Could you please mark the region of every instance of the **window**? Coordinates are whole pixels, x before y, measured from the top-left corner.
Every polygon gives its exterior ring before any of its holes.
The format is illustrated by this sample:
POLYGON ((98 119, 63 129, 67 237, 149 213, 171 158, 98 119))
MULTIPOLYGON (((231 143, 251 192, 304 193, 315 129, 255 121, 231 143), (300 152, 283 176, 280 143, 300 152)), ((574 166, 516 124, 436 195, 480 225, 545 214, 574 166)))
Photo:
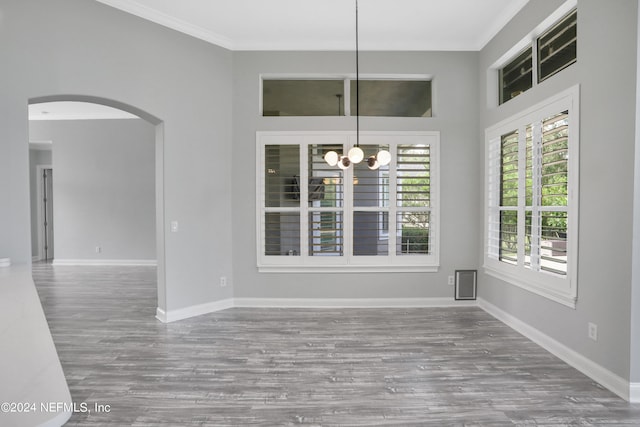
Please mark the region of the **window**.
MULTIPOLYGON (((280 77, 262 77, 262 102, 261 111, 263 116, 348 116, 357 114, 356 95, 356 80, 348 77, 319 77, 315 78, 303 77, 292 78, 280 77)), ((425 76, 395 76, 391 78, 379 78, 368 76, 360 79, 359 102, 361 116, 394 117, 432 117, 431 90, 431 79, 425 76)))
MULTIPOLYGON (((557 21, 556 15, 563 12, 567 6, 564 6, 551 17, 553 21, 549 29, 539 35, 533 42, 529 39, 518 44, 522 50, 522 43, 527 44, 525 48, 506 61, 506 65, 498 66, 499 105, 506 102, 531 88, 536 84, 541 82, 576 62, 577 58, 577 10, 574 9, 557 21)), ((569 2, 565 5, 573 6, 573 2, 569 2)))
POLYGON ((324 160, 325 153, 331 151, 346 152, 355 142, 355 134, 351 132, 257 132, 257 139, 259 175, 257 184, 258 264, 260 271, 318 271, 329 266, 344 271, 437 271, 439 255, 438 210, 438 132, 393 132, 361 133, 360 146, 368 157, 385 148, 392 153, 392 163, 376 170, 370 170, 363 162, 344 170, 329 166, 324 160))
MULTIPOLYGON (((431 117, 431 81, 425 80, 378 80, 360 79, 360 116, 393 117, 431 117)), ((358 114, 356 103, 356 81, 351 79, 351 107, 352 115, 358 114)))
POLYGON ((533 63, 531 46, 529 46, 512 61, 499 70, 500 88, 500 102, 501 104, 511 99, 532 87, 533 83, 533 63))
POLYGON ((313 80, 297 79, 271 79, 263 81, 263 116, 345 116, 344 95, 344 85, 342 80, 325 80, 317 79, 313 80))
POLYGON ((567 305, 575 306, 576 288, 578 168, 578 88, 575 87, 487 131, 487 215, 485 267, 488 273, 567 305))
POLYGON ((538 83, 560 71, 575 62, 577 58, 577 11, 575 10, 549 30, 543 34, 537 39, 538 59, 538 83))

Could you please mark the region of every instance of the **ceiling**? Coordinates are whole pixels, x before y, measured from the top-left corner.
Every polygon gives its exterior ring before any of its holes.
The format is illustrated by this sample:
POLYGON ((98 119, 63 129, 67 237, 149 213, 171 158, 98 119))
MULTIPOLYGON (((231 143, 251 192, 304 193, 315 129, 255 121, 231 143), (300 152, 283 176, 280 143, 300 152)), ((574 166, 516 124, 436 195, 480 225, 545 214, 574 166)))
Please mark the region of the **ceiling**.
MULTIPOLYGON (((355 0, 120 0, 95 0, 102 3, 231 50, 353 50, 355 42, 355 0)), ((481 49, 529 0, 359 0, 359 33, 361 50, 391 50, 416 51, 437 50, 476 51, 481 49)))

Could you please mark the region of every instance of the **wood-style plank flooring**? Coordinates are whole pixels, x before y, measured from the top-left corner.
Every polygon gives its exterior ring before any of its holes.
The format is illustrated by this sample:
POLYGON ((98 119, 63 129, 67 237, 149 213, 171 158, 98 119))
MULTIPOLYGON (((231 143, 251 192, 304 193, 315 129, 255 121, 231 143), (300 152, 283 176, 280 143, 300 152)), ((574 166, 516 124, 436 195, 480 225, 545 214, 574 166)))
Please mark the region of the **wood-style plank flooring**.
POLYGON ((74 402, 110 406, 110 413, 75 413, 67 426, 241 426, 330 425, 353 426, 389 425, 404 426, 563 426, 640 425, 640 406, 627 403, 478 308, 340 309, 233 309, 165 325, 154 319, 156 306, 155 269, 146 267, 55 267, 40 263, 34 265, 34 277, 74 402))

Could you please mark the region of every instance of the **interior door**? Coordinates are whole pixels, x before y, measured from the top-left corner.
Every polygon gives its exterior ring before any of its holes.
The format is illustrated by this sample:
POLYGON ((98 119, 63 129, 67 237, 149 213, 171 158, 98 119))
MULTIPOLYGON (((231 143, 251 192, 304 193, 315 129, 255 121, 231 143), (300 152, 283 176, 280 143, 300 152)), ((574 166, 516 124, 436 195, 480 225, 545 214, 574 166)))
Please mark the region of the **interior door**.
POLYGON ((44 256, 45 260, 51 260, 54 256, 54 245, 53 222, 53 187, 52 183, 53 179, 53 173, 52 169, 43 169, 43 212, 44 248, 44 256))

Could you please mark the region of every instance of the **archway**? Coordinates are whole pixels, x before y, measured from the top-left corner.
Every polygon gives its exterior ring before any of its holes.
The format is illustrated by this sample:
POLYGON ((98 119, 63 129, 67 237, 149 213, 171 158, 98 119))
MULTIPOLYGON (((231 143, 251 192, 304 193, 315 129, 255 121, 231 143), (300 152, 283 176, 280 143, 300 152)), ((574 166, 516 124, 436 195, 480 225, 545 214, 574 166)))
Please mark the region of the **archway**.
POLYGON ((134 115, 154 126, 155 130, 155 225, 157 272, 157 309, 166 310, 165 240, 164 222, 164 125, 161 119, 141 109, 122 102, 106 98, 83 95, 64 94, 38 97, 29 99, 29 105, 54 102, 82 102, 102 105, 118 109, 134 115))

